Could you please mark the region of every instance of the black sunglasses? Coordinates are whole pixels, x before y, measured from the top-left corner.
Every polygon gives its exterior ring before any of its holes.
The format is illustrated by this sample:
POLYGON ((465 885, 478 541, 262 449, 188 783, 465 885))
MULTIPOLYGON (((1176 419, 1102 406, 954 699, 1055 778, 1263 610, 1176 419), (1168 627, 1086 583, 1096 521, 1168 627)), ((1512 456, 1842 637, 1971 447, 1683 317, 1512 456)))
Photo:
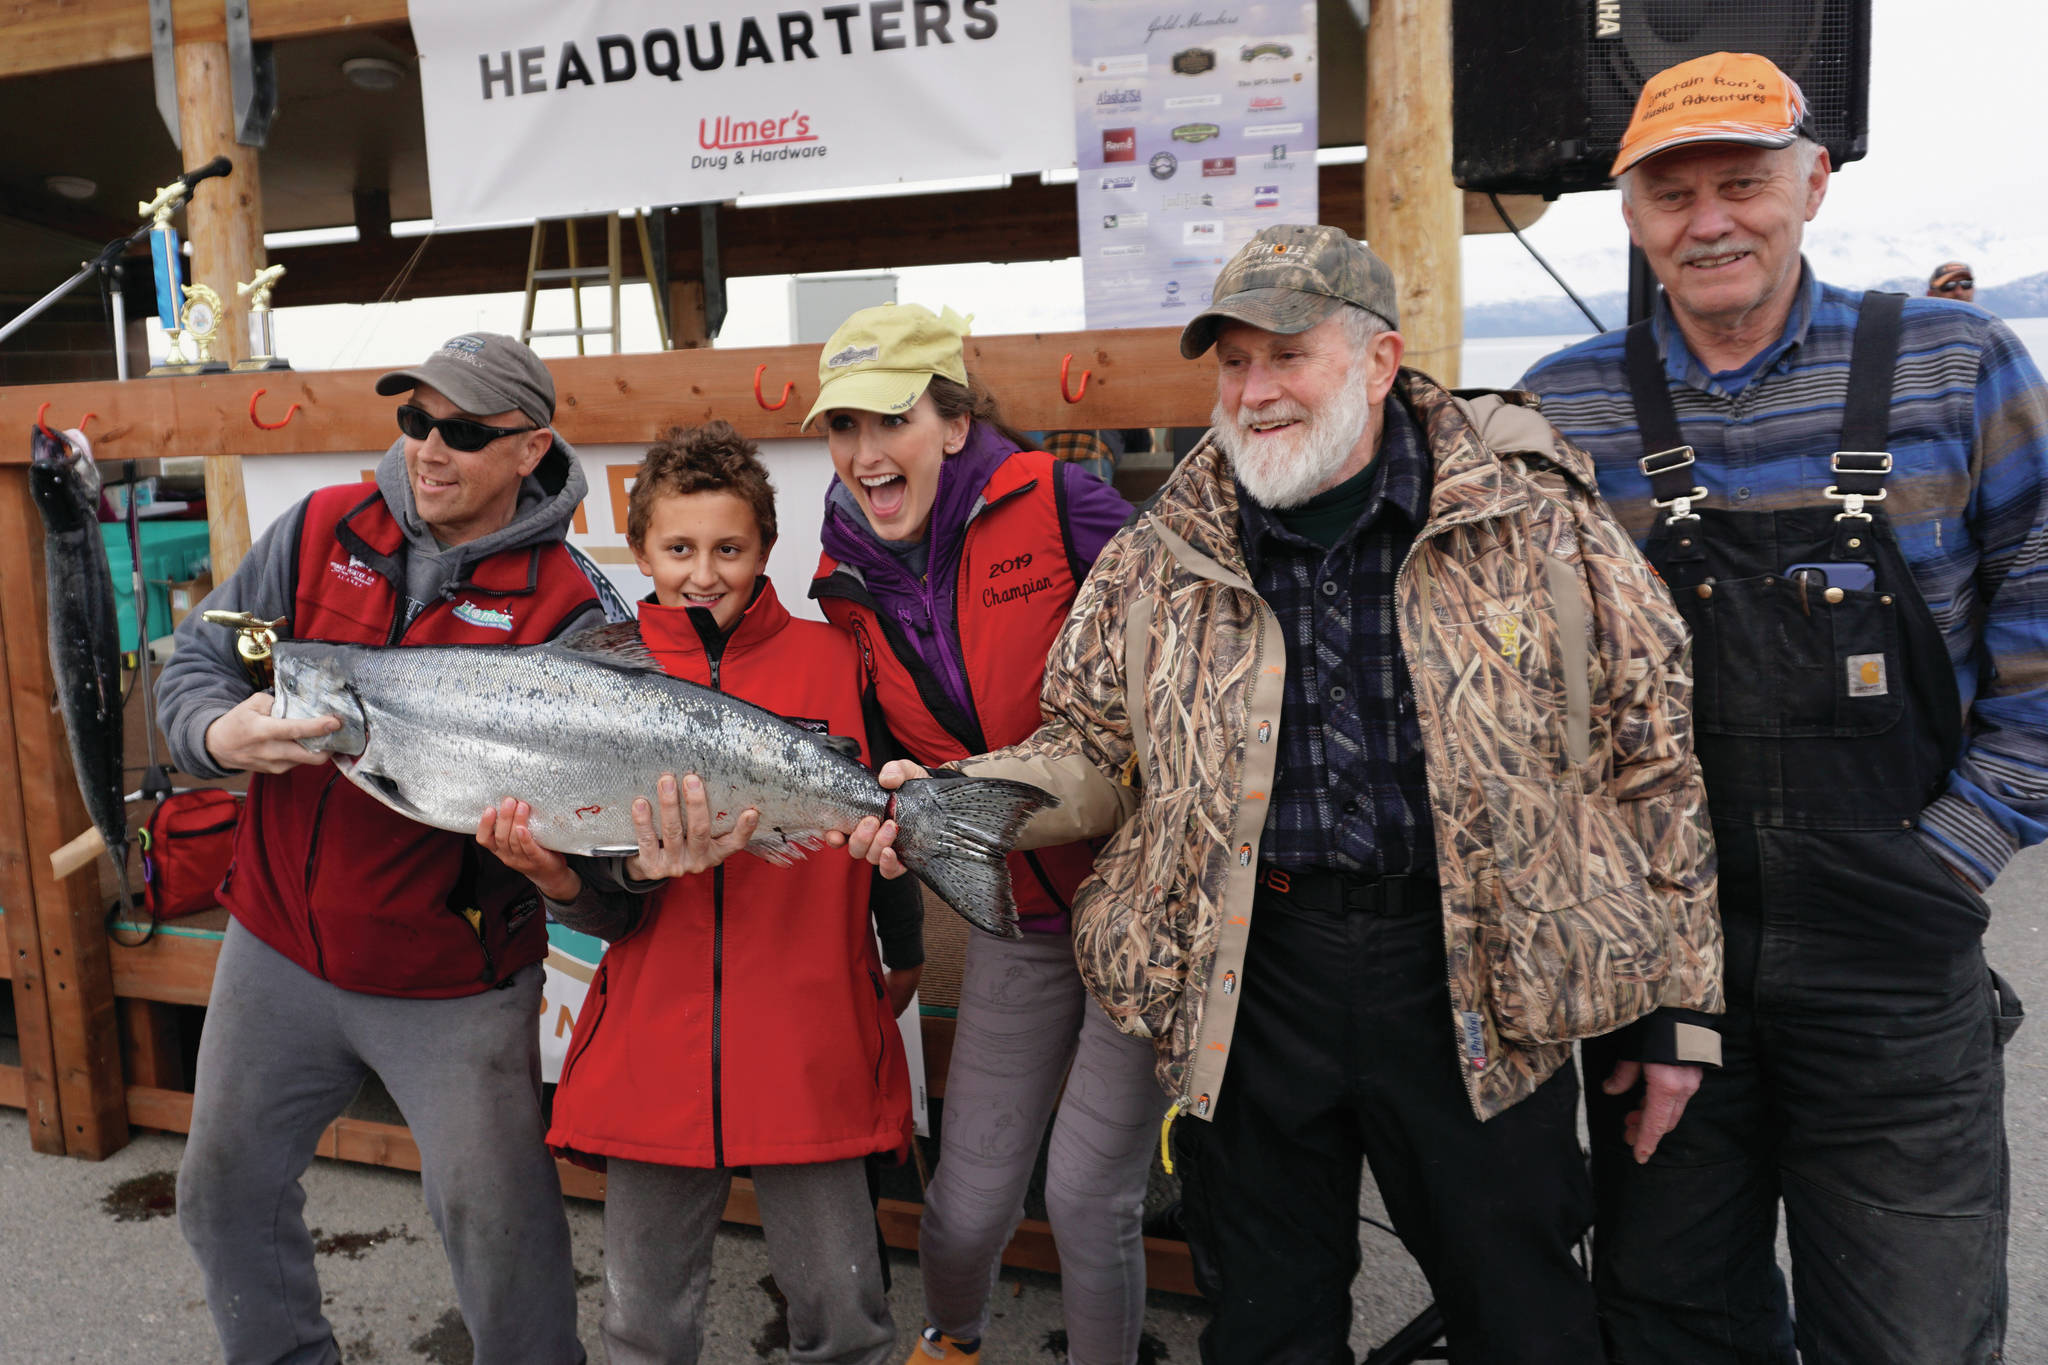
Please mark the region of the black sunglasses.
POLYGON ((480 451, 494 441, 509 436, 529 433, 542 429, 538 426, 503 428, 467 419, 454 417, 437 419, 416 405, 406 404, 396 409, 398 427, 405 436, 417 440, 426 440, 436 429, 440 432, 444 443, 452 449, 468 453, 480 451))
POLYGON ((1947 281, 1936 286, 1937 292, 1956 292, 1961 290, 1974 288, 1974 280, 1969 278, 1947 281))

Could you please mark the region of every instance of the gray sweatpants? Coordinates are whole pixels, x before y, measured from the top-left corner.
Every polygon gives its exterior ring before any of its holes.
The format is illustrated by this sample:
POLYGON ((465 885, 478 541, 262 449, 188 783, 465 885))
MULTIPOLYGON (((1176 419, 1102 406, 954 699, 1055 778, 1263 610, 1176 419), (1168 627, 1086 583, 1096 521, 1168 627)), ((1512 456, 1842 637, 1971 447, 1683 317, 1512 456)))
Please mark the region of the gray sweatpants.
POLYGON ((573 1365, 586 1359, 578 1341, 569 1236, 557 1173, 543 1140, 537 1024, 542 969, 528 966, 504 988, 446 1001, 381 997, 342 990, 304 971, 235 922, 231 923, 220 953, 199 1052, 192 1124, 177 1182, 179 1225, 203 1271, 205 1291, 227 1365, 329 1365, 341 1358, 321 1301, 300 1181, 324 1127, 341 1114, 369 1072, 378 1074, 405 1116, 421 1153, 424 1198, 451 1263, 459 1307, 474 1342, 477 1365, 573 1365))
POLYGON ((1135 1360, 1146 1300, 1142 1218, 1151 1160, 1166 1101, 1154 1078, 1151 1042, 1122 1034, 1090 1000, 1077 972, 1070 936, 1029 935, 1015 943, 975 933, 967 942, 954 1048, 946 1081, 940 1161, 926 1196, 919 1237, 927 1320, 943 1332, 962 1340, 983 1336, 1002 1251, 1024 1214, 1024 1197, 1048 1120, 1058 1103, 1048 1159, 1046 1202, 1061 1265, 1061 1290, 1071 1365, 1128 1365, 1135 1360))
MULTIPOLYGON (((885 1290, 864 1161, 855 1159, 822 1163, 751 1167, 772 1274, 788 1304, 789 1360, 793 1365, 877 1365, 892 1358, 896 1335, 885 1290)), ((688 1168, 613 1159, 608 1162, 605 1220, 605 1306, 601 1330, 610 1365, 695 1365, 703 1347, 706 1300, 716 1232, 729 1194, 731 1170, 688 1168)))

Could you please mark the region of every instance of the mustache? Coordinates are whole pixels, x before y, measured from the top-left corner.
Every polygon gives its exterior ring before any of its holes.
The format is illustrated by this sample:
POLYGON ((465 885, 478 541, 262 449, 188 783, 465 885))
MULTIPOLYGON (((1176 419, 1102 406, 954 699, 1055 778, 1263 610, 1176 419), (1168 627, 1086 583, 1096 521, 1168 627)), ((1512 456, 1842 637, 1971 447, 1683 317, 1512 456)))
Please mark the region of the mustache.
POLYGON ((1760 245, 1752 240, 1725 238, 1715 242, 1683 249, 1677 258, 1681 264, 1692 264, 1705 260, 1740 252, 1756 253, 1760 245))
POLYGON ((1273 422, 1297 421, 1313 425, 1316 416, 1298 403, 1274 403, 1261 411, 1241 406, 1234 414, 1228 413, 1221 414, 1241 429, 1249 430, 1255 424, 1273 422))

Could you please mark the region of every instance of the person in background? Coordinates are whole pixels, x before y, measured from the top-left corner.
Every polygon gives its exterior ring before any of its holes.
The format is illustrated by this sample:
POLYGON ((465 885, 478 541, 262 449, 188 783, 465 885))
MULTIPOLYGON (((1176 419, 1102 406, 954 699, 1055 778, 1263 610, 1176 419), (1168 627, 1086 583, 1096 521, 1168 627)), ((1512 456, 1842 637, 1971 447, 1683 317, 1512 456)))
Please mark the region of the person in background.
MULTIPOLYGON (((200 778, 254 773, 220 901, 233 915, 219 957, 199 1052, 192 1121, 177 1184, 179 1225, 203 1271, 207 1299, 227 1362, 337 1362, 340 1353, 323 1305, 300 1182, 321 1134, 374 1072, 397 1103, 419 1148, 425 1199, 450 1261, 459 1306, 480 1361, 556 1365, 581 1361, 569 1237, 556 1167, 544 1143, 538 1027, 546 937, 539 893, 464 836, 416 824, 363 792, 301 739, 333 732, 340 720, 273 718, 271 694, 252 690, 229 630, 207 624, 197 609, 177 629, 177 649, 158 682, 159 715, 177 767, 200 778)), ((278 518, 200 608, 286 618, 285 636, 388 646, 537 644, 605 621, 597 596, 563 541, 586 481, 573 451, 551 429, 555 391, 545 364, 513 337, 478 333, 453 337, 418 366, 381 376, 377 394, 409 394, 374 483, 319 489, 278 518)))
MULTIPOLYGON (((804 425, 822 420, 837 478, 826 499, 814 598, 872 664, 880 707, 904 754, 940 763, 1023 737, 1038 726, 1040 681, 1051 644, 1093 560, 1130 511, 1121 497, 1081 469, 1027 448, 964 368, 965 318, 912 305, 882 305, 849 316, 820 353, 820 394, 804 425)), ((1078 1365, 1127 1365, 1136 1358, 1145 1302, 1142 1212, 1161 1098, 1149 1081, 1149 1049, 1122 1034, 1088 1001, 1075 965, 1069 913, 1074 892, 1091 870, 1093 850, 1079 842, 1009 859, 1024 935, 1016 943, 973 934, 967 944, 952 1057, 946 1080, 940 1162, 926 1194, 919 1242, 926 1322, 911 1360, 978 1358, 1001 1253, 1022 1216, 1026 1190, 1056 1102, 1044 1197, 1060 1257, 1069 1358, 1078 1365)))
MULTIPOLYGON (((1180 341, 1186 358, 1217 350, 1215 428, 1096 562, 1046 665, 1043 727, 1019 745, 949 765, 961 773, 1032 781, 1063 799, 1025 828, 1020 845, 1112 833, 1075 905, 1077 956, 1091 992, 1124 1030, 1153 1041, 1159 1082, 1176 1098, 1174 1134, 1194 1276, 1215 1312, 1200 1345, 1207 1363, 1349 1361, 1361 1172, 1368 1161, 1398 1233, 1433 1287, 1456 1365, 1587 1365, 1601 1354, 1592 1288, 1573 1255, 1593 1202, 1578 1139, 1573 1040, 1621 1029, 1609 1082, 1640 1091, 1630 1136, 1640 1157, 1667 1141, 1717 1047, 1721 955, 1703 791, 1690 743, 1689 639, 1664 590, 1597 496, 1590 466, 1518 393, 1455 395, 1403 367, 1393 273, 1362 243, 1327 225, 1273 225, 1234 255, 1180 341)), ((892 825, 863 821, 847 848, 893 874, 892 825)), ((882 769, 885 789, 920 771, 900 761, 882 769)))
POLYGON ((1970 267, 1963 262, 1951 261, 1938 266, 1930 277, 1926 293, 1929 298, 1943 298, 1968 303, 1974 303, 1975 289, 1974 276, 1970 267))
POLYGON ((1645 1166, 1629 1158, 1619 1096, 1589 1097, 1599 1211, 1596 1280, 1612 1361, 1737 1365, 1975 1365, 2003 1358, 2008 1202, 2002 1047, 2019 1022, 2019 1001, 1985 961, 1986 892, 2014 853, 2048 835, 2048 390, 2014 333, 1978 309, 1825 285, 1801 256, 1802 235, 1827 196, 1831 163, 1808 129, 1804 94, 1774 63, 1753 54, 1713 53, 1650 78, 1614 161, 1625 221, 1662 285, 1651 319, 1549 356, 1523 378, 1552 422, 1596 459, 1601 490, 1665 578, 1695 634, 1696 734, 1720 859, 1720 910, 1729 945, 1723 1067, 1707 1074, 1685 1124, 1645 1166), (1789 1314, 1774 1249, 1781 1202, 1789 1234, 1796 1315, 1789 1314), (1750 92, 1707 106, 1680 97, 1698 89, 1750 92))
MULTIPOLYGON (((693 1365, 701 1353, 714 1243, 735 1168, 749 1168, 777 1286, 789 1305, 790 1359, 800 1365, 880 1365, 896 1347, 864 1159, 909 1149, 910 1080, 895 1016, 914 989, 922 954, 919 898, 840 858, 817 856, 780 868, 742 853, 758 822, 750 808, 717 838, 700 779, 662 777, 660 822, 644 797, 634 807, 641 852, 625 860, 572 860, 538 846, 527 829, 530 808, 509 798, 481 815, 476 840, 540 888, 558 922, 608 941, 555 1091, 550 1144, 569 1157, 606 1169, 604 1342, 611 1365, 693 1365), (893 971, 885 974, 869 921, 881 917, 893 971)), ((655 589, 638 613, 640 640, 668 674, 733 694, 830 735, 866 735, 860 662, 850 638, 826 624, 792 619, 764 573, 778 531, 774 492, 754 446, 724 422, 668 431, 641 462, 628 504, 628 544, 655 589)))

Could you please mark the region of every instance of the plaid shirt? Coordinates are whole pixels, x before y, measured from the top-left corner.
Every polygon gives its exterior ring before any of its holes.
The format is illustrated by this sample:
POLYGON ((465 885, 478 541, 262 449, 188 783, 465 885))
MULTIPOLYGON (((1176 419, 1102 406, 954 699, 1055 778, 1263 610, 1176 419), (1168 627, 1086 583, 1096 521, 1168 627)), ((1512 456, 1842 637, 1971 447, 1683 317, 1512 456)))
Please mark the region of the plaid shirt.
POLYGON ((1395 578, 1426 518, 1432 470, 1421 434, 1404 408, 1390 397, 1371 493, 1363 515, 1327 550, 1286 529, 1277 515, 1239 490, 1241 527, 1254 586, 1279 619, 1289 652, 1281 715, 1280 752, 1262 844, 1262 859, 1280 867, 1388 875, 1435 867, 1424 750, 1396 620, 1395 578))
MULTIPOLYGON (((1913 576, 1943 633, 1967 715, 1963 750, 1945 790, 1920 815, 1919 832, 1978 888, 1988 887, 2016 851, 2048 839, 2048 388, 2024 347, 2004 324, 1970 305, 1938 299, 1907 299, 1894 387, 1889 448, 1895 460, 1883 504, 1913 576)), ((1825 504, 1831 454, 1837 449, 1860 292, 1824 285, 1804 266, 1799 295, 1781 336, 1736 373, 1712 375, 1689 351, 1660 292, 1653 321, 1683 438, 1697 450, 1692 474, 1716 506, 1743 512, 1825 504)), ((1541 395, 1543 415, 1595 460, 1601 492, 1639 544, 1650 532, 1656 511, 1636 462, 1643 452, 1623 363, 1623 332, 1614 330, 1548 357, 1525 374, 1521 386, 1541 395)))

